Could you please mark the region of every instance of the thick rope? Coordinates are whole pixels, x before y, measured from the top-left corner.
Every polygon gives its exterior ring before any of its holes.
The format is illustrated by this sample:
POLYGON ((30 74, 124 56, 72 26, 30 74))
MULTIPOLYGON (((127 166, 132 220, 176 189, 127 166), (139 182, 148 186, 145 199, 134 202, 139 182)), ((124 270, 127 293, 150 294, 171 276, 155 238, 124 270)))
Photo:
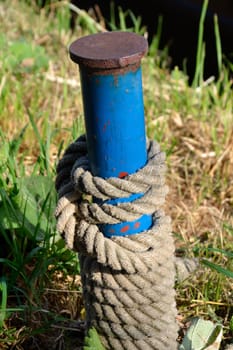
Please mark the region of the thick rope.
POLYGON ((165 215, 161 209, 168 191, 164 178, 166 170, 164 153, 160 152, 159 145, 155 142, 149 141, 147 146, 148 160, 147 165, 137 172, 122 179, 114 178, 105 179, 91 175, 89 168, 85 136, 81 136, 78 140, 70 145, 58 165, 57 170, 56 186, 59 197, 56 211, 57 227, 63 236, 69 248, 79 252, 83 290, 87 319, 87 328, 95 326, 100 335, 106 349, 119 350, 142 349, 177 350, 177 339, 178 326, 176 322, 176 312, 174 284, 175 276, 174 253, 174 245, 171 233, 171 218, 165 215), (153 216, 153 224, 150 230, 133 235, 123 237, 115 236, 107 239, 99 229, 98 224, 111 224, 135 220, 144 214, 149 214, 153 216), (129 197, 133 193, 144 193, 144 195, 130 203, 120 203, 113 205, 104 202, 109 199, 129 197), (96 198, 102 201, 101 205, 94 202, 96 198))

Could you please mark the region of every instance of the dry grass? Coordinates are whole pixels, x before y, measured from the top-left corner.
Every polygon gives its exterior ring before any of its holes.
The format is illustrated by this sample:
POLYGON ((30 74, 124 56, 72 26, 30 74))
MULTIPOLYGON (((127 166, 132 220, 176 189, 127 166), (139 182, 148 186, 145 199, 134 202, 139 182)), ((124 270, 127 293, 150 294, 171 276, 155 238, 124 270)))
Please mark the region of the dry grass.
MULTIPOLYGON (((233 225, 233 137, 232 90, 226 90, 219 94, 220 88, 215 81, 201 89, 195 90, 186 84, 186 77, 180 72, 175 72, 176 79, 169 73, 161 79, 161 75, 158 71, 147 75, 148 66, 146 62, 144 75, 145 97, 148 136, 159 139, 162 148, 167 154, 167 161, 168 167, 167 182, 170 188, 165 208, 172 218, 174 235, 177 251, 177 255, 202 258, 212 256, 207 250, 211 247, 219 247, 220 249, 232 251, 233 239, 232 229, 233 225)), ((193 315, 205 318, 211 317, 216 321, 221 319, 226 328, 233 313, 233 285, 232 280, 203 267, 194 273, 186 280, 177 286, 177 301, 181 321, 193 315)), ((225 258, 220 254, 215 258, 215 262, 223 266, 227 263, 225 258)), ((233 337, 230 332, 225 333, 226 340, 233 337)), ((232 264, 227 266, 232 270, 232 264)))

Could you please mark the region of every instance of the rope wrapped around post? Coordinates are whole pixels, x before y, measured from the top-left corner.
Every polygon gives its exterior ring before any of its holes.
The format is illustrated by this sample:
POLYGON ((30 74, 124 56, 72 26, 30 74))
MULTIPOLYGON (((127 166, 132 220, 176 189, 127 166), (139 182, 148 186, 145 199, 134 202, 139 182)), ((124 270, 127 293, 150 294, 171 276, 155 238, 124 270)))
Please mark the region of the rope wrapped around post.
POLYGON ((86 140, 86 136, 82 135, 67 148, 57 167, 56 187, 59 198, 56 210, 57 228, 64 238, 68 247, 79 253, 83 291, 83 295, 86 311, 87 329, 94 326, 97 330, 106 349, 117 350, 151 349, 164 350, 173 350, 177 349, 178 326, 176 322, 176 309, 174 283, 175 277, 174 251, 175 249, 171 232, 171 218, 165 215, 162 209, 168 189, 165 183, 166 166, 164 153, 160 151, 159 145, 154 141, 147 140, 147 161, 146 165, 133 174, 122 178, 111 177, 106 179, 92 175, 89 163, 86 140), (113 224, 137 219, 143 214, 152 214, 153 223, 149 230, 136 234, 125 236, 105 237, 98 226, 104 224, 113 224), (105 201, 114 198, 124 198, 132 194, 144 192, 143 196, 131 202, 120 202, 116 205, 109 204, 105 201), (98 204, 93 198, 102 200, 98 204))

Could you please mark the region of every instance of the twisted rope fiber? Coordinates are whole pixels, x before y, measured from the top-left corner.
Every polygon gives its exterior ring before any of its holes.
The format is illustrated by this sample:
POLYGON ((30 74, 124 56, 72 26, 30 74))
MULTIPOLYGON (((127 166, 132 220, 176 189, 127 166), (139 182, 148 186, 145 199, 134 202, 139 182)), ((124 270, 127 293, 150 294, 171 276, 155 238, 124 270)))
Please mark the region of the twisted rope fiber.
POLYGON ((177 342, 178 326, 176 322, 176 310, 174 284, 175 277, 174 254, 174 245, 171 233, 171 222, 170 217, 166 216, 161 208, 164 203, 168 188, 165 183, 165 155, 161 152, 158 144, 152 140, 147 142, 148 163, 135 173, 122 179, 116 178, 105 179, 91 175, 88 161, 85 135, 83 135, 67 148, 57 167, 56 187, 59 198, 56 209, 57 227, 64 238, 68 247, 79 253, 84 302, 85 301, 87 329, 94 326, 97 330, 106 349, 119 350, 143 349, 172 350, 177 349, 177 342), (135 220, 144 214, 149 214, 153 216, 153 226, 148 230, 136 235, 105 237, 97 226, 101 224, 112 224, 135 220), (130 203, 120 203, 113 205, 106 201, 116 198, 126 198, 135 193, 144 193, 144 195, 130 203), (101 204, 95 202, 95 199, 101 200, 101 204))

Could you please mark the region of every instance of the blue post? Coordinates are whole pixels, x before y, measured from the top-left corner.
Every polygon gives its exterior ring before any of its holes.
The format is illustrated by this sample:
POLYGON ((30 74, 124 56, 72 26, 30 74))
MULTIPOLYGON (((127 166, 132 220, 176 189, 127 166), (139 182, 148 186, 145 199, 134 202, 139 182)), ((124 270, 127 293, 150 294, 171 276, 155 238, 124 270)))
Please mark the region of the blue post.
MULTIPOLYGON (((92 174, 103 178, 116 177, 123 178, 128 175, 134 173, 145 165, 147 161, 146 138, 145 128, 142 84, 141 59, 148 49, 147 41, 141 36, 134 33, 124 32, 106 32, 87 36, 79 39, 72 43, 70 47, 70 57, 74 62, 79 64, 86 132, 88 153, 92 174)), ((105 236, 122 235, 128 235, 138 233, 148 229, 152 224, 152 215, 143 215, 138 220, 111 225, 107 224, 101 226, 101 230, 105 236)), ((133 194, 128 198, 111 200, 106 203, 116 204, 120 202, 130 202, 144 194, 133 194)))

